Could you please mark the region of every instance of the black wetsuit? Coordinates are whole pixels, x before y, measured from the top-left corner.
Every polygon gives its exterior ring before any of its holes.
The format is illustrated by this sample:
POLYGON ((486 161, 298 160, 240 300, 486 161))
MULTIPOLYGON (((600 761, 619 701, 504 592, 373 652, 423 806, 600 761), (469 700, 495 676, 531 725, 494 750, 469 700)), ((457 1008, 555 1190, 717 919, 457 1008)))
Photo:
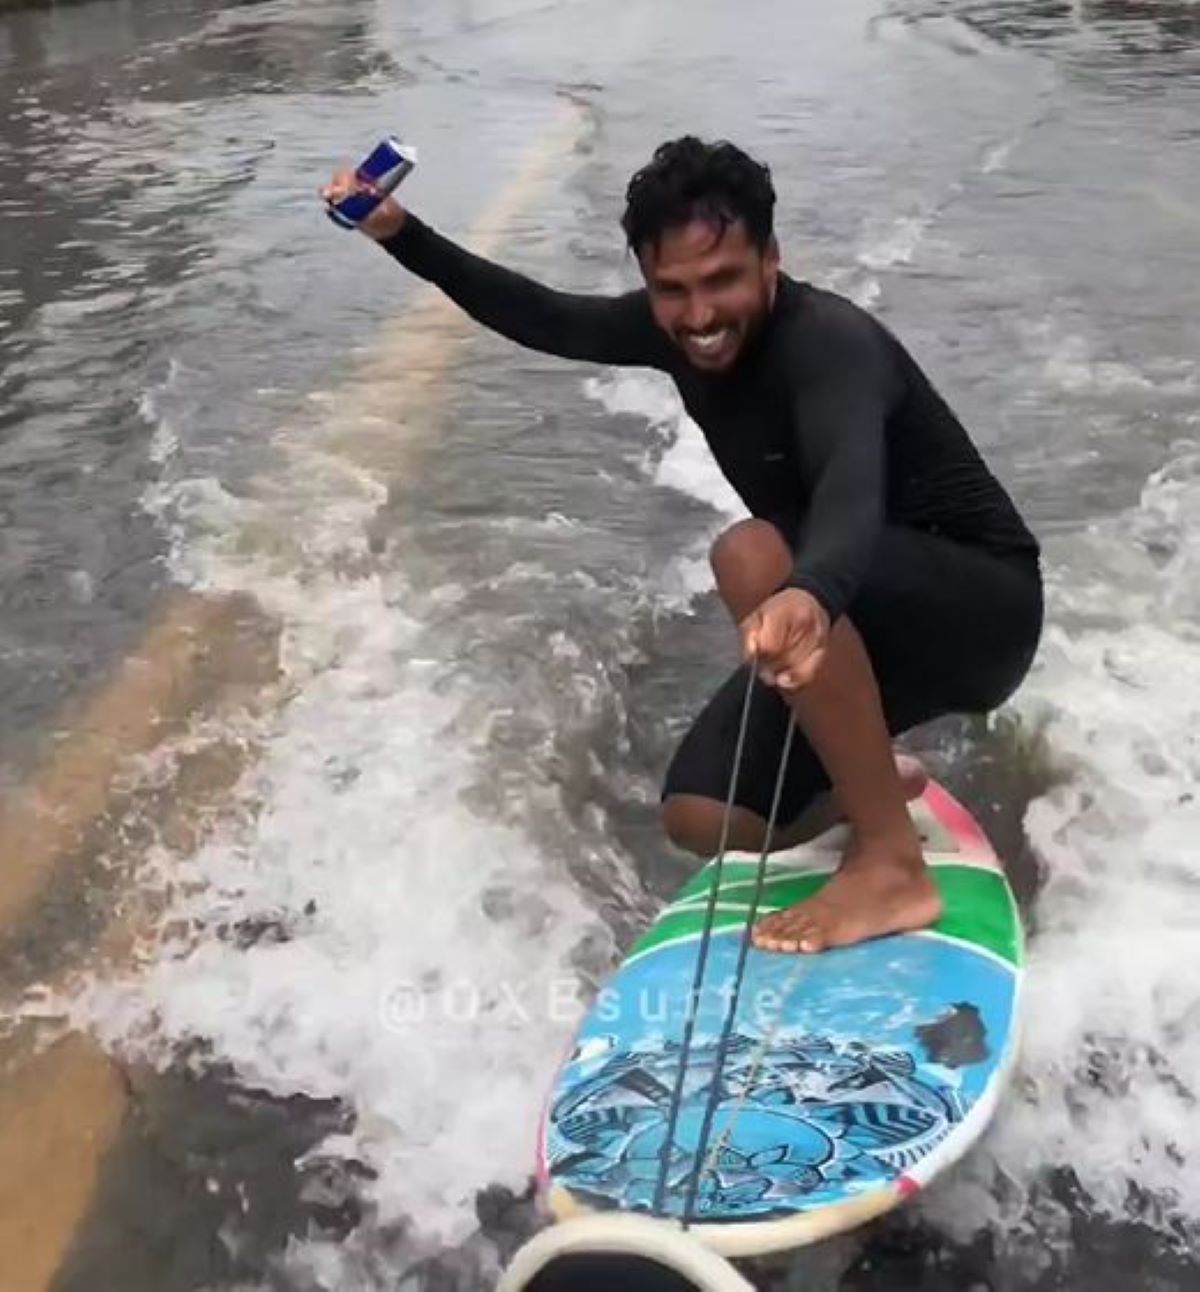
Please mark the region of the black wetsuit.
MULTIPOLYGON (((531 349, 571 359, 657 369, 670 374, 724 474, 752 515, 773 522, 795 553, 790 585, 810 591, 834 619, 846 612, 867 644, 892 734, 944 713, 990 711, 1009 697, 1032 663, 1043 621, 1038 544, 959 422, 903 347, 878 321, 846 299, 781 274, 771 314, 728 373, 699 372, 655 324, 645 290, 609 297, 558 292, 471 254, 409 214, 400 233, 382 245, 404 266, 437 286, 481 324, 531 349)), ((746 675, 740 668, 717 693, 685 737, 667 774, 663 794, 687 793, 725 800, 746 675)), ((764 687, 755 698, 737 802, 766 817, 788 714, 779 694, 764 687)), ((797 737, 780 808, 780 822, 792 820, 829 781, 814 752, 797 737)))

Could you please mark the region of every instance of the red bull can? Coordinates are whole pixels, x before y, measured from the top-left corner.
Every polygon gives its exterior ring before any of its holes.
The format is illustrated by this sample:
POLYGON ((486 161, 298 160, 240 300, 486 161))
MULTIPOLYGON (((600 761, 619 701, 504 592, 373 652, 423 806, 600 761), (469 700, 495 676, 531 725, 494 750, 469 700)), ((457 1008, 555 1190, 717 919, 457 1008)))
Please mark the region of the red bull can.
POLYGON ((381 141, 356 169, 357 191, 337 203, 327 203, 327 213, 334 222, 346 229, 355 229, 385 197, 392 193, 416 165, 416 150, 389 136, 381 141))

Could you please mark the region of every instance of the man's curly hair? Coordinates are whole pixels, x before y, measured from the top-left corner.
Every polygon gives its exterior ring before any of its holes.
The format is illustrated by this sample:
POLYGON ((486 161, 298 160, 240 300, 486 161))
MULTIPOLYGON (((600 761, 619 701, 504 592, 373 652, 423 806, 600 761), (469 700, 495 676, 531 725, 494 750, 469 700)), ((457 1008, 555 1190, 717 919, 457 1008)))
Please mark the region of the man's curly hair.
POLYGON ((626 208, 621 223, 629 246, 635 253, 648 243, 656 249, 664 232, 699 218, 714 225, 722 234, 728 226, 741 219, 751 239, 762 251, 772 236, 776 196, 769 168, 727 141, 709 143, 690 135, 665 142, 657 148, 650 162, 631 178, 626 193, 626 208))

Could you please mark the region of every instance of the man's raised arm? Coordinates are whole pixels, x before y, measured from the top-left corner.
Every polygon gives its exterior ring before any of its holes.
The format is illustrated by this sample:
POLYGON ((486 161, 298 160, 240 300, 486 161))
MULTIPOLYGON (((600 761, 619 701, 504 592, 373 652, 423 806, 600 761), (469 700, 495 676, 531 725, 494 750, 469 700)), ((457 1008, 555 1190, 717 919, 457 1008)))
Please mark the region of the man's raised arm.
POLYGON ((577 294, 555 290, 466 250, 406 212, 399 231, 380 241, 385 250, 409 270, 440 288, 477 322, 523 346, 560 357, 614 365, 661 366, 665 346, 652 317, 644 290, 615 296, 577 294))
MULTIPOLYGON (((412 215, 392 196, 385 197, 357 227, 409 270, 438 287, 477 322, 525 347, 560 357, 614 365, 664 367, 669 357, 669 346, 655 324, 644 290, 615 296, 576 294, 554 290, 464 249, 412 215)), ((326 202, 334 204, 353 193, 359 185, 353 170, 342 169, 319 191, 326 202)))

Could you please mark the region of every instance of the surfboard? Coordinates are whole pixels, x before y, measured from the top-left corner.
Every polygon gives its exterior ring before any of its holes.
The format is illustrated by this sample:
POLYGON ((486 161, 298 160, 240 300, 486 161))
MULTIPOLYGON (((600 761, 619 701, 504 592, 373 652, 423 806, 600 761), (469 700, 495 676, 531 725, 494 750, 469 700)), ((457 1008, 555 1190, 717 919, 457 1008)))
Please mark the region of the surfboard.
MULTIPOLYGON (((977 1141, 993 1114, 1014 1058, 1023 968, 1023 935, 1017 906, 998 856, 965 807, 932 781, 910 808, 945 909, 935 927, 810 956, 748 950, 735 1022, 718 1076, 715 1061, 758 867, 758 857, 730 852, 725 856, 711 939, 660 1216, 680 1218, 715 1075, 719 1091, 688 1228, 724 1256, 749 1256, 793 1249, 856 1226, 907 1200, 961 1157, 977 1141)), ((607 1212, 652 1213, 703 924, 715 869, 712 861, 689 880, 631 949, 584 1015, 550 1090, 540 1127, 537 1168, 543 1196, 557 1219, 607 1212)), ((837 865, 845 831, 835 831, 804 847, 770 856, 759 917, 817 892, 837 865)))

